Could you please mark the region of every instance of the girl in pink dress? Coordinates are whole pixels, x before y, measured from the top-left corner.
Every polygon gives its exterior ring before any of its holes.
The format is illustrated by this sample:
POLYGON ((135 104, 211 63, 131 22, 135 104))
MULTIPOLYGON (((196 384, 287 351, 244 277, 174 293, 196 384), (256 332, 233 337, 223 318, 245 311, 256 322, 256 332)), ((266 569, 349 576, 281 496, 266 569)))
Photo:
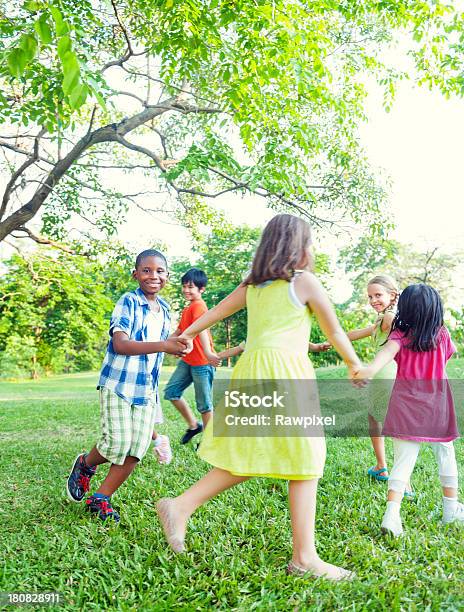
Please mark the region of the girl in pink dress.
POLYGON ((398 536, 403 533, 400 511, 400 506, 406 486, 414 469, 421 443, 430 441, 437 461, 443 493, 443 523, 458 521, 464 523, 464 504, 457 501, 458 470, 452 441, 459 436, 457 426, 452 394, 445 370, 446 363, 456 350, 447 329, 443 326, 443 307, 438 291, 423 283, 407 286, 400 296, 397 310, 388 339, 371 364, 360 369, 356 374, 356 379, 369 379, 394 358, 397 364, 397 373, 381 435, 393 437, 394 462, 389 481, 387 508, 382 521, 382 531, 398 536))

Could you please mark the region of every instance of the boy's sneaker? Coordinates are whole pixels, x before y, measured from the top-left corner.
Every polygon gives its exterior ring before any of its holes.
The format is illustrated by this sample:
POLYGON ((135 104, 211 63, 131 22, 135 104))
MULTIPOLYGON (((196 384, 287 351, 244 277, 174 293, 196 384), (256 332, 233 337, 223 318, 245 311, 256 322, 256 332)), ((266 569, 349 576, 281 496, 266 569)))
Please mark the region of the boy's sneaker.
POLYGON ((160 464, 167 464, 171 463, 173 456, 169 438, 167 435, 158 434, 157 438, 152 441, 154 449, 154 453, 157 459, 160 464))
POLYGON ((71 501, 80 502, 83 500, 85 494, 89 489, 89 484, 90 478, 96 473, 96 467, 90 467, 85 464, 84 457, 87 455, 80 454, 75 461, 71 472, 67 480, 66 488, 68 497, 71 501))
POLYGON ((198 422, 197 423, 197 427, 194 429, 187 429, 181 439, 181 444, 186 444, 195 436, 199 434, 203 431, 203 427, 202 423, 198 422))
POLYGON ((464 503, 457 502, 454 508, 450 511, 445 507, 444 509, 442 523, 447 524, 455 522, 460 522, 464 523, 464 503))
POLYGON ((119 522, 120 518, 119 514, 112 508, 110 496, 107 496, 102 494, 96 493, 91 496, 85 501, 87 509, 93 514, 96 514, 102 521, 106 521, 108 518, 112 519, 117 523, 119 522))

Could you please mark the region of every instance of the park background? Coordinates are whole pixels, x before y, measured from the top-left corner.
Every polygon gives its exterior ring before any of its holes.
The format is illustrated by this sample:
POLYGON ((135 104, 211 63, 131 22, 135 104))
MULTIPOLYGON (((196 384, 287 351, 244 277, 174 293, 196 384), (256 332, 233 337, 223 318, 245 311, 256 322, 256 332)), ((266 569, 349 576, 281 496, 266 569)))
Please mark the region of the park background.
MULTIPOLYGON (((373 323, 372 312, 366 303, 366 280, 376 272, 392 273, 402 288, 413 281, 434 284, 444 299, 447 322, 459 352, 449 365, 449 377, 463 378, 464 306, 462 172, 463 15, 455 3, 403 1, 318 2, 154 0, 150 2, 33 0, 22 3, 3 2, 0 8, 0 187, 0 442, 2 450, 2 560, 0 590, 62 591, 70 609, 288 609, 326 608, 462 609, 462 531, 439 526, 439 489, 431 453, 423 451, 414 480, 418 501, 405 510, 406 538, 397 543, 383 541, 378 533, 385 488, 369 485, 364 473, 373 460, 368 439, 331 439, 318 510, 319 549, 330 561, 352 566, 362 579, 350 586, 296 581, 283 575, 290 544, 284 484, 277 481, 254 482, 209 504, 194 520, 186 559, 174 559, 165 548, 153 511, 156 498, 181 491, 207 469, 191 449, 174 444, 175 462, 162 470, 151 456, 114 501, 123 504, 123 527, 117 531, 92 523, 61 495, 68 465, 77 452, 93 444, 98 427, 97 376, 107 342, 109 318, 116 299, 135 286, 130 275, 138 251, 153 246, 167 254, 172 278, 163 293, 177 317, 183 306, 179 278, 190 265, 202 267, 210 278, 204 298, 210 307, 227 295, 247 273, 263 224, 277 212, 293 212, 311 221, 315 245, 317 271, 346 330, 373 323)), ((241 312, 212 329, 217 350, 236 345, 246 337, 246 312, 241 312)), ((341 378, 345 374, 334 351, 312 356, 319 378, 341 378)), ((178 416, 165 404, 166 430, 175 442, 183 430, 178 416)), ((368 340, 355 344, 361 358, 370 359, 373 350, 368 340)), ((311 341, 324 340, 314 320, 311 341)), ((175 362, 167 357, 163 385, 175 362)))

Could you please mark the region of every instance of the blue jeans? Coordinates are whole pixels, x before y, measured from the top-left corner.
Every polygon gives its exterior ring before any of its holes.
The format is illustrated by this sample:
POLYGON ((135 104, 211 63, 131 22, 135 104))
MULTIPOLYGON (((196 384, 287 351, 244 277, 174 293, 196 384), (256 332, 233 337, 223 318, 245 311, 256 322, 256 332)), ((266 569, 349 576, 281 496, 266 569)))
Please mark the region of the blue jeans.
POLYGON ((208 365, 192 366, 180 360, 175 370, 171 376, 164 390, 164 398, 167 400, 177 400, 181 398, 184 391, 193 383, 195 394, 196 408, 201 414, 213 411, 212 396, 212 388, 215 370, 214 366, 208 365))

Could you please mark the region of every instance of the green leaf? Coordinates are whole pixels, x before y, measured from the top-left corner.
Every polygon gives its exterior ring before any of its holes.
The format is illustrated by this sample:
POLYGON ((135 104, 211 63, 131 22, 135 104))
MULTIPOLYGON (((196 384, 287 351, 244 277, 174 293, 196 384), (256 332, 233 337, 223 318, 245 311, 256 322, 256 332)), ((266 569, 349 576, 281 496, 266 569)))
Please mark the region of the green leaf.
POLYGON ((77 110, 79 108, 84 104, 86 99, 89 92, 88 87, 83 84, 77 84, 72 91, 69 97, 70 105, 73 110, 77 110))
POLYGON ((17 48, 11 51, 8 56, 8 68, 12 76, 19 78, 22 74, 27 64, 27 58, 26 54, 23 49, 17 48))
POLYGON ((104 98, 100 92, 94 89, 92 89, 92 93, 103 110, 107 110, 106 102, 104 98))
POLYGON ((101 92, 101 87, 98 81, 89 75, 86 79, 89 88, 89 92, 95 97, 98 102, 104 111, 108 110, 107 107, 106 102, 101 92))
POLYGON ((66 95, 69 95, 75 86, 78 84, 80 75, 80 67, 79 62, 75 53, 71 51, 66 52, 61 59, 62 60, 63 74, 64 76, 62 85, 63 91, 66 95))
POLYGON ((64 20, 62 15, 59 9, 55 7, 51 7, 50 11, 53 17, 55 23, 56 31, 57 36, 63 36, 70 30, 67 24, 64 20))
POLYGON ((40 18, 34 23, 34 28, 38 35, 42 43, 46 45, 50 44, 52 41, 52 32, 47 20, 46 14, 42 14, 40 18))
POLYGON ((20 47, 24 52, 28 62, 34 58, 36 54, 38 44, 36 37, 31 34, 24 34, 20 40, 20 47))
POLYGON ((57 48, 58 56, 59 54, 60 59, 64 59, 63 58, 68 51, 71 51, 72 45, 71 39, 67 35, 63 35, 59 40, 57 48))
POLYGON ((33 0, 28 0, 30 1, 25 2, 23 6, 24 9, 29 12, 37 12, 40 8, 40 4, 37 2, 33 0))

